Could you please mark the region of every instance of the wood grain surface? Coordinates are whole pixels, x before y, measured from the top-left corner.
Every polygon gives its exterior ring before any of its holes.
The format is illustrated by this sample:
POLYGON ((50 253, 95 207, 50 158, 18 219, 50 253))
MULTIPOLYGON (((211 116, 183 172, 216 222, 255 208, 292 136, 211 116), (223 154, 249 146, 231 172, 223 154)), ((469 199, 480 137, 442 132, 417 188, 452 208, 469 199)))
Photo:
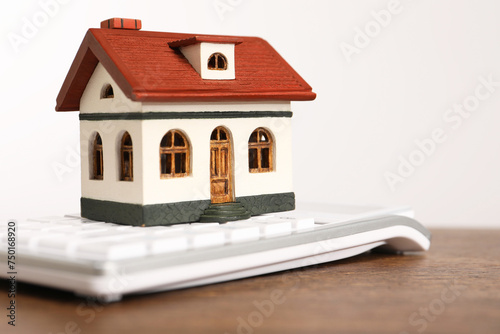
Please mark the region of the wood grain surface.
POLYGON ((18 284, 17 309, 17 327, 7 326, 5 306, 7 302, 7 281, 1 280, 2 291, 0 301, 2 312, 0 333, 190 333, 445 333, 500 333, 500 230, 434 230, 431 250, 427 253, 407 256, 371 253, 349 259, 301 269, 213 285, 176 291, 126 297, 120 302, 106 305, 92 300, 76 297, 70 293, 26 284, 18 284))

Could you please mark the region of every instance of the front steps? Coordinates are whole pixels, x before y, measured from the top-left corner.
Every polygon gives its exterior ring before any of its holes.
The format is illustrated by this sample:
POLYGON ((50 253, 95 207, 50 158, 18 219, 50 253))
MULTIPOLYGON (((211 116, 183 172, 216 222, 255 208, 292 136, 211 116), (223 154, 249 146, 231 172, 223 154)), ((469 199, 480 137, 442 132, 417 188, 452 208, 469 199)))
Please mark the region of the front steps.
POLYGON ((200 218, 200 222, 206 223, 211 222, 226 223, 224 222, 233 221, 247 219, 251 217, 251 215, 241 203, 237 202, 233 202, 229 203, 211 204, 203 213, 200 218))

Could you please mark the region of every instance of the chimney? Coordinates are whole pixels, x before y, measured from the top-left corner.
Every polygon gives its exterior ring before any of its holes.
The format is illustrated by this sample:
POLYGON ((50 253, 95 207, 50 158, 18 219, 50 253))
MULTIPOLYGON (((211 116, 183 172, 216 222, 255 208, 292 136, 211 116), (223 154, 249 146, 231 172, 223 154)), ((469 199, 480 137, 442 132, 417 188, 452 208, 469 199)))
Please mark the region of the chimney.
POLYGON ((112 19, 105 20, 101 22, 101 28, 114 29, 116 29, 141 30, 142 26, 141 20, 136 19, 118 18, 110 18, 112 19))

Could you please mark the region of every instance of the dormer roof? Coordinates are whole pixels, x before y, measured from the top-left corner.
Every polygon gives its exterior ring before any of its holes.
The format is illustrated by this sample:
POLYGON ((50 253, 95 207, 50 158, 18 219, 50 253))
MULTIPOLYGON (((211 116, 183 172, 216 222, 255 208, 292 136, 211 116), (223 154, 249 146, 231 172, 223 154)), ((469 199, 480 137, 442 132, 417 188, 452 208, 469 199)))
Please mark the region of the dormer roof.
POLYGON ((286 101, 313 100, 316 96, 312 89, 300 76, 265 40, 255 37, 245 37, 187 34, 162 32, 142 31, 131 28, 127 29, 123 23, 120 29, 105 28, 88 30, 67 75, 57 98, 56 111, 75 111, 80 109, 80 99, 98 63, 101 63, 128 98, 134 101, 150 102, 229 101, 279 100, 286 101), (178 48, 202 42, 223 44, 227 43, 235 45, 235 80, 203 80, 178 48))
POLYGON ((204 36, 198 35, 174 41, 168 43, 170 47, 175 48, 192 45, 199 43, 205 43, 228 44, 240 44, 244 41, 240 37, 230 36, 202 35, 204 36))

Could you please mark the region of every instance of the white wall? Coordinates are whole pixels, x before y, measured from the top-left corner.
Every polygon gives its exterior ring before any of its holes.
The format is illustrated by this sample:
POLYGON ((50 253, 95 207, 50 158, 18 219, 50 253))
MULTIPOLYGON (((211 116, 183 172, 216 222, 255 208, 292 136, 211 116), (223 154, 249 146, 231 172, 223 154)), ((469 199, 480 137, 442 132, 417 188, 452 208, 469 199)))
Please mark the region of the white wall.
POLYGON ((133 101, 128 98, 111 77, 102 64, 99 62, 82 95, 80 102, 80 113, 97 113, 130 112, 139 112, 142 108, 142 103, 133 101), (114 98, 100 98, 102 91, 105 85, 111 85, 114 93, 114 98))
POLYGON ((142 19, 144 30, 151 30, 261 36, 268 40, 308 82, 319 95, 315 102, 293 103, 294 185, 298 199, 341 203, 409 204, 415 208, 417 217, 427 226, 498 226, 500 191, 499 125, 500 92, 496 83, 493 90, 461 124, 442 119, 455 104, 473 103, 476 89, 484 78, 500 81, 499 2, 495 0, 422 0, 418 1, 400 0, 390 21, 378 30, 374 14, 388 9, 390 0, 365 0, 351 1, 317 0, 230 1, 226 0, 160 1, 71 1, 60 5, 35 30, 24 27, 43 9, 38 0, 11 2, 2 16, 1 63, 2 113, 0 151, 10 162, 0 164, 2 178, 2 217, 18 218, 78 212, 80 188, 78 121, 77 113, 54 113, 55 98, 87 29, 99 26, 100 21, 112 17, 136 17, 142 19), (387 172, 397 172, 401 159, 418 158, 416 142, 430 138, 435 128, 442 129, 446 138, 392 189, 384 177, 387 172), (347 44, 357 47, 349 61, 340 49, 347 44), (373 29, 371 38, 355 37, 366 27, 373 29), (8 40, 13 33, 25 39, 16 46, 8 40), (222 2, 228 5, 215 7, 222 2))
POLYGON ((95 199, 142 204, 151 204, 210 199, 210 134, 218 126, 225 126, 231 133, 233 142, 234 180, 235 196, 245 196, 289 192, 293 191, 292 174, 291 120, 280 118, 252 118, 248 119, 201 119, 159 120, 81 121, 81 152, 88 152, 82 155, 82 196, 95 199), (159 166, 159 145, 163 136, 169 131, 174 129, 184 131, 190 143, 191 151, 192 173, 187 177, 167 179, 160 179, 159 166), (267 173, 250 173, 248 167, 248 140, 252 132, 259 127, 263 127, 271 131, 275 144, 275 171, 267 173), (134 181, 120 181, 120 143, 124 132, 129 131, 133 142, 134 181), (104 175, 103 180, 90 180, 91 160, 91 148, 96 131, 100 133, 103 143, 104 175))
POLYGON ((81 141, 80 152, 89 152, 82 155, 83 162, 81 168, 81 190, 82 197, 104 200, 111 200, 130 203, 142 203, 144 192, 142 184, 144 179, 143 152, 140 148, 144 146, 143 135, 142 121, 123 120, 117 121, 82 121, 80 125, 81 141), (121 141, 125 132, 129 133, 131 137, 133 146, 133 181, 120 181, 121 166, 120 157, 121 141), (103 159, 104 175, 102 180, 98 180, 90 179, 90 168, 92 168, 92 145, 96 131, 100 134, 103 146, 103 159))

